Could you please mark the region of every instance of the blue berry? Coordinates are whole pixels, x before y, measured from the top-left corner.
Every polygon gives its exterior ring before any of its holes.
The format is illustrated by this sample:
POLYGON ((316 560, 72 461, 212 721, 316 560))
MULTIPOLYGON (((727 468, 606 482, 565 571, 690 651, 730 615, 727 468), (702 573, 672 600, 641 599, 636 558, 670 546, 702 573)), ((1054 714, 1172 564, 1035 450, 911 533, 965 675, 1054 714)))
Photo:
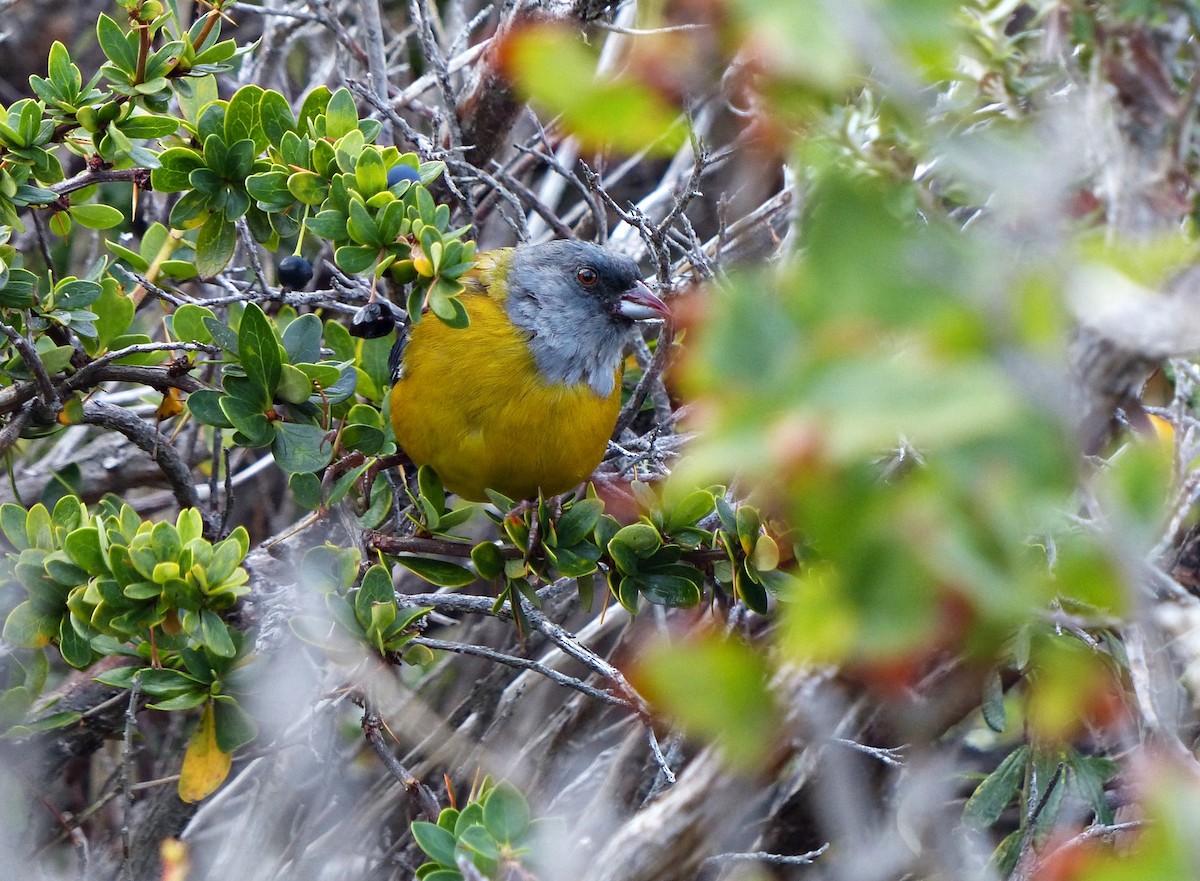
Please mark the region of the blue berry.
POLYGON ((408 181, 416 183, 420 183, 420 176, 417 170, 405 164, 399 164, 388 170, 387 179, 387 184, 389 188, 393 187, 403 181, 408 181))
POLYGON ((282 286, 289 289, 296 290, 302 289, 312 280, 314 273, 312 264, 304 257, 293 255, 285 258, 278 263, 277 274, 278 280, 282 286))

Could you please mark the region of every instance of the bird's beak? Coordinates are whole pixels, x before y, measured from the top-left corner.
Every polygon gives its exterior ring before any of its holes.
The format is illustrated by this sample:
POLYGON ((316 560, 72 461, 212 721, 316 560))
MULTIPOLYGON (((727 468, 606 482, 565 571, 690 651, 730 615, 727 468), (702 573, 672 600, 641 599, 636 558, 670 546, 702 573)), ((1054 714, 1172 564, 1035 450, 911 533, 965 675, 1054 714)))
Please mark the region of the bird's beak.
POLYGON ((663 301, 651 292, 644 282, 638 281, 633 287, 621 294, 616 306, 617 313, 631 320, 644 320, 658 318, 667 319, 670 314, 669 309, 663 301))

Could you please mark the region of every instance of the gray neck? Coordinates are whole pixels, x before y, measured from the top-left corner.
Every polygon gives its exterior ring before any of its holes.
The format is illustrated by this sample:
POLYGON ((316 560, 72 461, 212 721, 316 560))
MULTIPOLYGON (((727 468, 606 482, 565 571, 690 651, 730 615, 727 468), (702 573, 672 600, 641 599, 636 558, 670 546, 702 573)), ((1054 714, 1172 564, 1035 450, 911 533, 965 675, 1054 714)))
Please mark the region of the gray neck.
POLYGON ((614 391, 614 373, 620 364, 624 350, 625 330, 587 302, 565 303, 560 309, 550 310, 542 309, 534 298, 511 294, 506 305, 514 324, 529 334, 529 345, 539 370, 548 382, 572 386, 586 384, 599 396, 606 398, 614 391))

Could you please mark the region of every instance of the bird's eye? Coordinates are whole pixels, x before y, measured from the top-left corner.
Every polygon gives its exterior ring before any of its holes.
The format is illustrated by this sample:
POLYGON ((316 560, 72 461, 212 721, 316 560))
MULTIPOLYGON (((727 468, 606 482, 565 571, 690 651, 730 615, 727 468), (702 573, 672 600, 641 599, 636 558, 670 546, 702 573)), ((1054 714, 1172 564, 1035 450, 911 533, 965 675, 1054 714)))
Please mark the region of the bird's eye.
POLYGON ((577 270, 577 279, 582 285, 590 287, 596 284, 599 280, 599 276, 596 270, 591 267, 585 266, 577 270))

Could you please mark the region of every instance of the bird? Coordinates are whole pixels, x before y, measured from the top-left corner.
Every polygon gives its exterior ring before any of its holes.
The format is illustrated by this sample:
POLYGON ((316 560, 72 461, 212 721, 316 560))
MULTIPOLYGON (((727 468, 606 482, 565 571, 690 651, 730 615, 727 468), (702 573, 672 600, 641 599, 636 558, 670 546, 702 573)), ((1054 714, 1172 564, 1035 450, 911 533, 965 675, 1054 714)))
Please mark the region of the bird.
POLYGON ((564 493, 586 480, 600 463, 619 415, 626 335, 636 321, 669 318, 669 308, 645 284, 634 260, 592 243, 574 240, 555 240, 484 252, 464 279, 460 300, 470 318, 467 328, 451 327, 431 315, 408 326, 392 348, 390 416, 398 445, 414 464, 432 466, 445 489, 471 501, 487 501, 489 489, 516 501, 564 493))

